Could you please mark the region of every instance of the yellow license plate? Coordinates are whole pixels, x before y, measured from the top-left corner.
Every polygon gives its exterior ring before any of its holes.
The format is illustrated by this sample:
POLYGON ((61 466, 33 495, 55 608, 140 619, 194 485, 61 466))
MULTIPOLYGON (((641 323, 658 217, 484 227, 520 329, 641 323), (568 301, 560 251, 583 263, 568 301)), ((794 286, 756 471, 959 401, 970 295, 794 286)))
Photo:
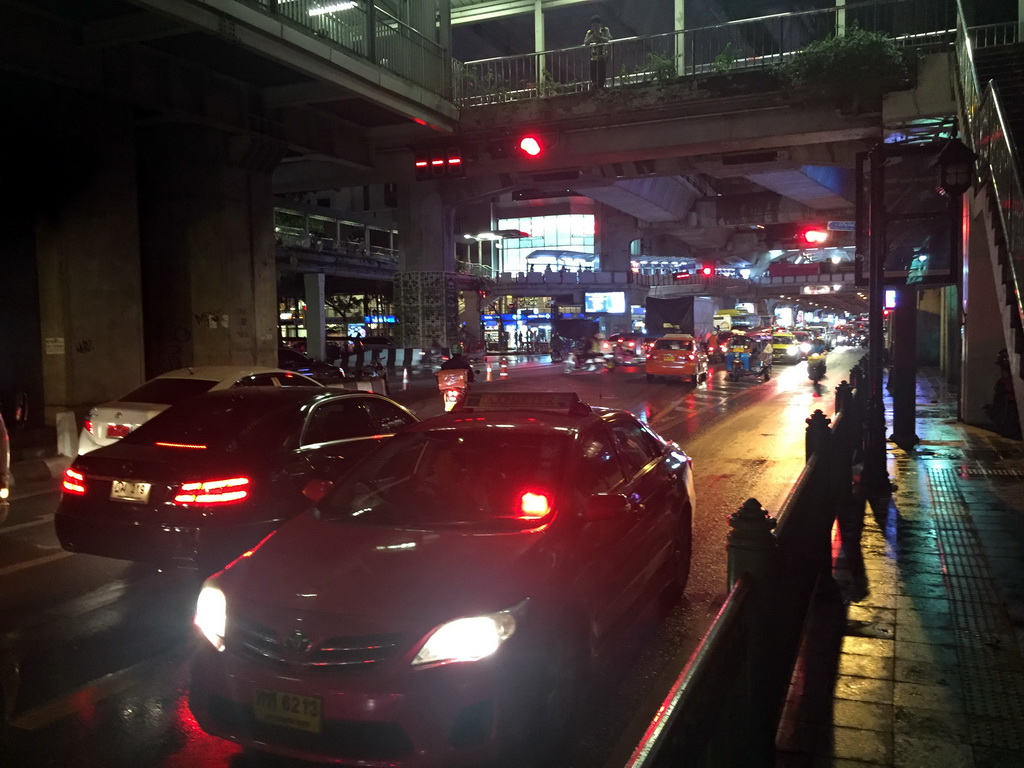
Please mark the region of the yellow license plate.
POLYGON ((254 715, 257 720, 268 724, 288 727, 313 733, 321 733, 322 705, 320 697, 310 697, 257 688, 254 699, 254 715))
POLYGON ((671 362, 675 360, 675 356, 668 354, 664 355, 663 356, 663 361, 667 362, 671 362))

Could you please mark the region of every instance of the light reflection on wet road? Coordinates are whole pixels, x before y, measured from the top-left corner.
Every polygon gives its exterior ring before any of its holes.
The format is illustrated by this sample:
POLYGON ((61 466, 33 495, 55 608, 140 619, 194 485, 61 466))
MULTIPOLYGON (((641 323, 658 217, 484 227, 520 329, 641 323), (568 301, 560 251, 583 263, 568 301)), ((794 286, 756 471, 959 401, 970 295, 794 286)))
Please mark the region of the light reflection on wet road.
MULTIPOLYGON (((0 767, 133 768, 238 768, 264 762, 202 732, 188 711, 186 695, 190 613, 196 582, 155 575, 125 563, 80 555, 44 561, 56 552, 51 520, 57 494, 41 492, 15 500, 10 521, 0 532, 0 665, 20 658, 22 683, 14 719, 0 735, 0 767)), ((694 565, 686 596, 663 622, 654 607, 623 640, 621 650, 599 676, 600 692, 573 738, 567 768, 621 765, 663 694, 709 625, 725 596, 727 516, 749 497, 756 497, 769 512, 776 515, 803 463, 805 419, 818 407, 830 416, 834 408, 834 387, 861 355, 861 350, 842 350, 829 357, 830 376, 816 393, 802 366, 777 366, 770 382, 728 382, 720 372, 703 385, 645 381, 642 368, 621 368, 612 372, 565 375, 557 365, 510 366, 510 377, 476 385, 496 390, 575 391, 590 404, 631 410, 668 438, 675 440, 694 458, 697 505, 694 565)), ((440 399, 431 377, 421 376, 394 396, 425 417, 440 411, 440 399)))

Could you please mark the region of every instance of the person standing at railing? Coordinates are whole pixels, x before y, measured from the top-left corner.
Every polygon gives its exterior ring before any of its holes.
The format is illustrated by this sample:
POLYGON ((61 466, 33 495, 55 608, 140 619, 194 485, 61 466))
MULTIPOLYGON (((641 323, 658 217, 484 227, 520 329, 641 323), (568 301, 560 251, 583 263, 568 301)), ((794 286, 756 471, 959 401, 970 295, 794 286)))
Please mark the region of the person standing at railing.
POLYGON ((603 26, 600 16, 596 15, 591 17, 591 24, 585 35, 584 45, 590 48, 590 73, 591 81, 596 87, 600 88, 604 86, 607 72, 607 66, 611 36, 608 27, 603 26))

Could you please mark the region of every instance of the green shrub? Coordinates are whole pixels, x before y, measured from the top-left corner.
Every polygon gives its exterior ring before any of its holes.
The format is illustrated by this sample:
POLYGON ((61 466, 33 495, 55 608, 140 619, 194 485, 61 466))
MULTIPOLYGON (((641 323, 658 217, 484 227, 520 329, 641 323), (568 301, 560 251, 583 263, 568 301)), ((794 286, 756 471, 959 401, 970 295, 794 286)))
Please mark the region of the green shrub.
POLYGON ((846 30, 844 35, 831 37, 812 43, 794 55, 792 59, 778 68, 781 74, 794 86, 813 96, 841 102, 852 102, 863 105, 878 101, 885 92, 907 87, 915 55, 883 33, 867 32, 855 26, 846 30))

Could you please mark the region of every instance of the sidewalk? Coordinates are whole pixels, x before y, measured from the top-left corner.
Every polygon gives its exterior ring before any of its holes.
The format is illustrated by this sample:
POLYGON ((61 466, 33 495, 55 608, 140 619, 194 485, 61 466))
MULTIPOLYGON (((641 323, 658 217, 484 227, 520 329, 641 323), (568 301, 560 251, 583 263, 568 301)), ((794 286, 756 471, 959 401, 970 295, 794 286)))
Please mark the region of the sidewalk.
POLYGON ((836 548, 835 575, 845 598, 845 610, 820 613, 808 634, 777 741, 777 768, 863 768, 868 765, 901 768, 1012 768, 1024 766, 1024 457, 1024 444, 957 422, 955 398, 935 371, 923 370, 918 375, 917 432, 921 442, 911 454, 889 445, 888 472, 897 489, 886 507, 866 510, 861 545, 863 568, 836 548))

